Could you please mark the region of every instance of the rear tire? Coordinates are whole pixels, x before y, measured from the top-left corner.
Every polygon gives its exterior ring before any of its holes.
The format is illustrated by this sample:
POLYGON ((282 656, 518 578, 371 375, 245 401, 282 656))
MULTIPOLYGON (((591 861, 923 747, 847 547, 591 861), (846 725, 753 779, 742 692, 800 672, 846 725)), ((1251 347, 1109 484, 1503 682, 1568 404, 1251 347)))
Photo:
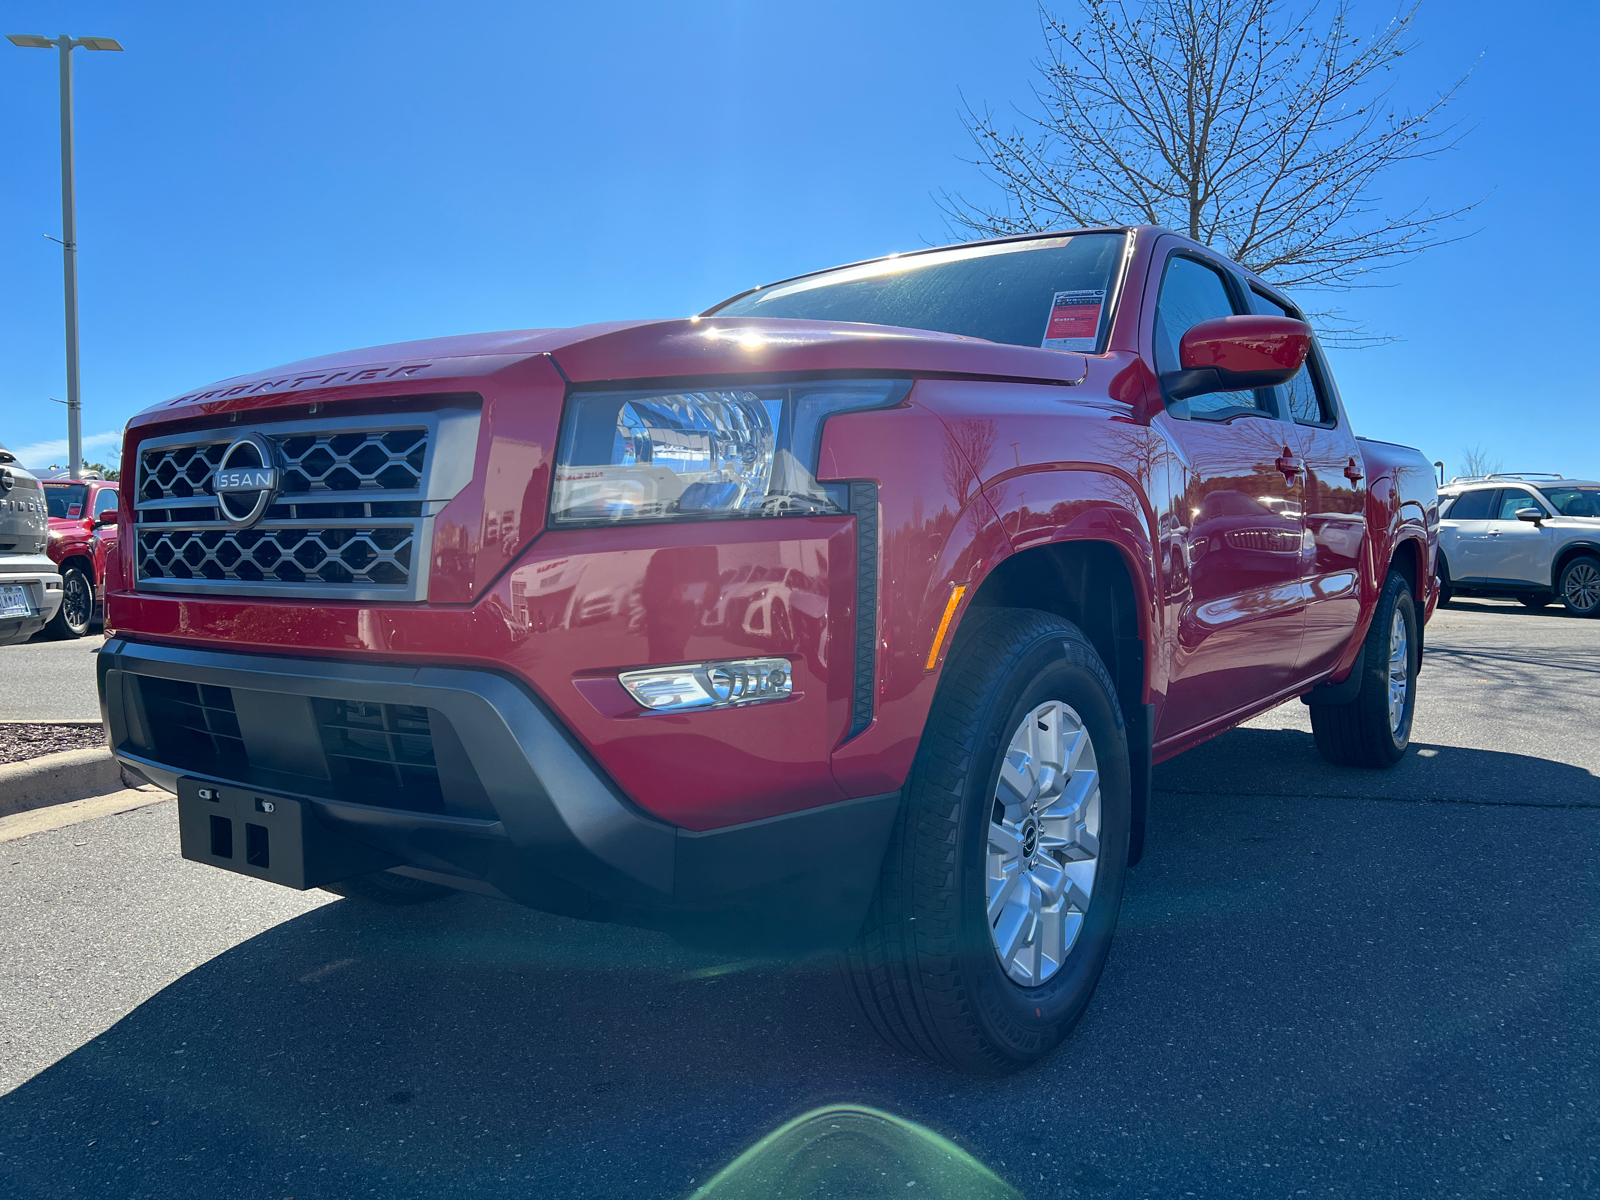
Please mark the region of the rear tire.
POLYGON ((324 885, 323 890, 342 896, 390 906, 407 906, 438 900, 455 894, 455 890, 441 885, 385 871, 377 871, 324 885))
POLYGON ((1600 558, 1582 554, 1567 563, 1561 573, 1558 589, 1563 604, 1573 616, 1593 617, 1600 613, 1600 558))
POLYGON ((1540 593, 1522 593, 1515 596, 1519 603, 1528 608, 1537 610, 1547 607, 1555 597, 1548 594, 1540 593))
POLYGON ((1324 759, 1336 765, 1381 768, 1392 766, 1403 757, 1409 745, 1416 698, 1416 681, 1420 660, 1415 604, 1405 579, 1393 570, 1388 574, 1365 643, 1360 690, 1354 699, 1345 704, 1311 705, 1310 712, 1315 742, 1324 759))
POLYGON ((49 640, 71 640, 79 638, 88 633, 92 620, 94 605, 93 585, 84 571, 77 567, 67 567, 63 572, 63 600, 55 616, 44 626, 43 633, 49 640))
POLYGON ((913 766, 874 899, 857 942, 840 958, 841 979, 865 1019, 891 1045, 973 1074, 1000 1075, 1031 1064, 1061 1043, 1086 1010, 1109 951, 1126 877, 1131 813, 1128 750, 1112 677, 1078 628, 1052 614, 1022 609, 977 609, 968 614, 953 647, 913 766))

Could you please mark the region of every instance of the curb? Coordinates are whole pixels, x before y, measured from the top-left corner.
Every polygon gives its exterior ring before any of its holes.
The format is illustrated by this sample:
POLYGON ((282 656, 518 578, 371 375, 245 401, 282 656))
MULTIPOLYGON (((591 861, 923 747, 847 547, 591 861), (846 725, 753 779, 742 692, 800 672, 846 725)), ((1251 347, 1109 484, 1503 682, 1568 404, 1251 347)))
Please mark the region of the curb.
POLYGON ((169 793, 152 786, 117 791, 106 795, 62 803, 0 818, 0 843, 18 840, 39 833, 49 832, 103 817, 118 815, 174 799, 169 793))
POLYGON ((33 809, 117 792, 126 787, 121 768, 108 748, 89 748, 59 752, 0 766, 0 817, 33 809))
POLYGON ((103 725, 103 721, 99 718, 90 719, 70 718, 7 718, 0 720, 0 726, 15 725, 53 725, 75 727, 91 727, 103 725))

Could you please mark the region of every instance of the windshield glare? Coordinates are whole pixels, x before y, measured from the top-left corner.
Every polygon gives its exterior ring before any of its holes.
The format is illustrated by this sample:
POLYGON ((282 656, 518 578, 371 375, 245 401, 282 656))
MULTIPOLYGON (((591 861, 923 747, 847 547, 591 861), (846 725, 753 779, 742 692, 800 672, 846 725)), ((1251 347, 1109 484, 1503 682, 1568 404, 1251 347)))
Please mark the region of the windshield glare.
POLYGON ((67 519, 85 516, 84 506, 86 502, 88 487, 83 484, 46 484, 44 488, 48 507, 48 514, 50 518, 67 519))
POLYGON ((742 296, 705 315, 752 316, 866 323, 942 332, 1009 344, 1098 353, 1109 331, 1117 274, 1128 235, 1121 233, 1094 233, 975 245, 862 264, 782 283, 742 296))
POLYGON ((1582 517, 1600 517, 1600 487, 1555 486, 1539 488, 1554 510, 1563 516, 1582 517))

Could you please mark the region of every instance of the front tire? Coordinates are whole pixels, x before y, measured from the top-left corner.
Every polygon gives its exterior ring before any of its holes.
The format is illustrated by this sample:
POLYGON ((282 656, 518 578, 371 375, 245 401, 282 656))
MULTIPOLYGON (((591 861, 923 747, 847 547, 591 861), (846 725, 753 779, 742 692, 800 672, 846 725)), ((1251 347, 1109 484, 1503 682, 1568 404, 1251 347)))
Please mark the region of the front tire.
POLYGON ((1573 559, 1563 568, 1558 585, 1561 601, 1573 616, 1593 617, 1600 613, 1600 558, 1583 555, 1573 559))
POLYGON ((94 606, 93 585, 85 572, 76 566, 63 569, 63 597, 61 605, 56 614, 45 626, 43 632, 50 640, 70 640, 82 637, 89 632, 94 606))
POLYGON ((1389 572, 1365 641, 1360 689, 1354 699, 1344 704, 1313 704, 1310 709, 1315 744, 1326 760, 1340 766, 1389 767, 1400 761, 1408 749, 1416 698, 1416 680, 1420 662, 1416 610, 1409 586, 1400 574, 1389 572))
POLYGON ((999 1075, 1031 1064, 1055 1048, 1083 1015, 1108 956, 1127 869, 1131 812, 1128 752, 1121 713, 1112 679, 1092 646, 1075 626, 1048 613, 1018 609, 978 609, 968 614, 950 654, 907 787, 874 900, 858 940, 840 959, 843 982, 867 1021, 892 1045, 974 1074, 999 1075))

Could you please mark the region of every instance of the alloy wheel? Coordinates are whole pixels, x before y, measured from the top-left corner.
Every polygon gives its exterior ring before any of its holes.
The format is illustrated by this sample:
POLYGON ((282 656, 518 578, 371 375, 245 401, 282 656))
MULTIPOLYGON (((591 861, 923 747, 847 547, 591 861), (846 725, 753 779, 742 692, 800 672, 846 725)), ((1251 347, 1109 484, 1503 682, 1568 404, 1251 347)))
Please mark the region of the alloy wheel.
POLYGON ((75 634, 87 631, 92 613, 92 591, 86 578, 77 570, 68 571, 65 579, 62 604, 65 612, 65 622, 75 634))
POLYGON ((1091 902, 1098 865, 1101 812, 1098 764, 1090 735, 1076 711, 1060 701, 1047 701, 1028 713, 1014 732, 1000 768, 989 825, 986 886, 987 920, 994 950, 1006 974, 1016 983, 1033 988, 1049 980, 1060 968, 1077 939, 1091 902))
POLYGON ((1573 566, 1567 571, 1564 586, 1563 598, 1573 607, 1585 613, 1600 605, 1600 569, 1590 562, 1584 561, 1573 566))
POLYGON ((1392 617, 1388 674, 1388 707, 1391 732, 1398 736, 1403 722, 1409 685, 1409 648, 1407 628, 1403 612, 1397 607, 1392 617))

